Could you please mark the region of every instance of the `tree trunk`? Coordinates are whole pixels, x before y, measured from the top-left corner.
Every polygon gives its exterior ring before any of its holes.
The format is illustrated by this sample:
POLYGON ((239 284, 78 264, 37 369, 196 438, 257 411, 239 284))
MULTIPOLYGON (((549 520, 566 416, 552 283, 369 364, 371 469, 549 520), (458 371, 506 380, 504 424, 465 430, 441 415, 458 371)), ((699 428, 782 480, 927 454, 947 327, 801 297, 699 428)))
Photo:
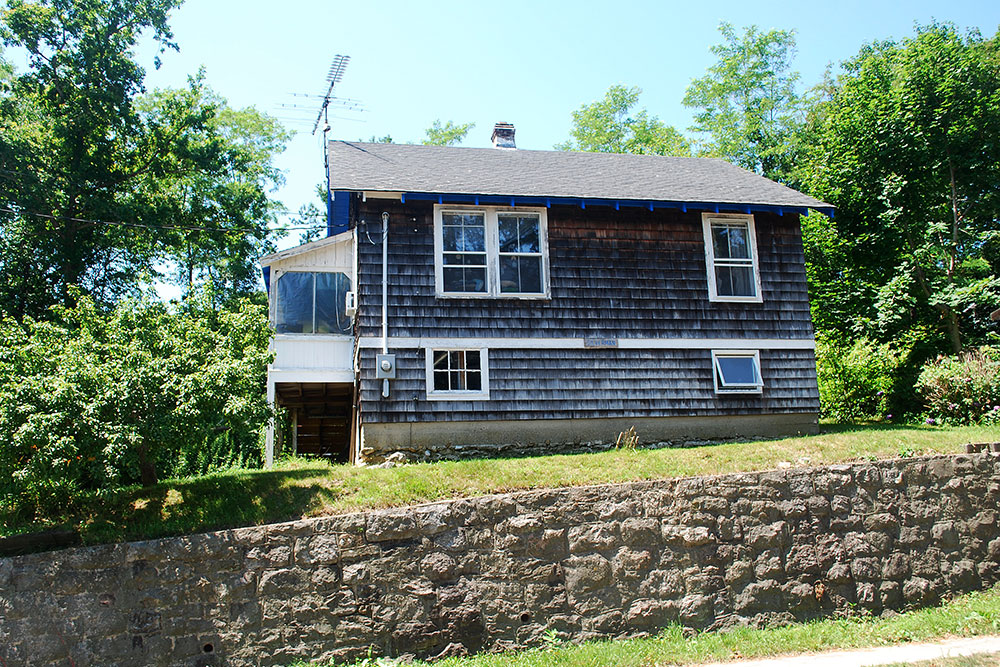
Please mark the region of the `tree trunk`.
POLYGON ((158 483, 158 479, 154 463, 148 457, 148 450, 146 446, 141 446, 138 450, 139 462, 140 480, 143 487, 149 487, 158 483))

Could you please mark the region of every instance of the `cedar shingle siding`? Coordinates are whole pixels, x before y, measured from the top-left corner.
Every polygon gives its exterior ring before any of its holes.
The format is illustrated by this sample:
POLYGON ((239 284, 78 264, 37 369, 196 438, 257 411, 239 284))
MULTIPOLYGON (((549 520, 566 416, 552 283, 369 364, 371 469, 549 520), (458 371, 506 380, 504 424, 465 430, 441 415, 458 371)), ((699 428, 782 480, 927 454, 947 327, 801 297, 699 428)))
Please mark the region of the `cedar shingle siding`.
MULTIPOLYGON (((494 299, 436 299, 434 275, 433 204, 372 199, 354 204, 359 256, 359 335, 364 338, 381 336, 381 212, 389 212, 389 337, 671 338, 721 338, 746 340, 746 349, 755 349, 752 338, 811 339, 812 333, 798 215, 755 214, 763 303, 709 303, 701 213, 631 208, 552 206, 548 212, 548 227, 551 300, 494 299)), ((815 364, 812 350, 761 350, 763 396, 718 396, 713 391, 711 355, 709 349, 489 349, 490 401, 427 401, 424 350, 391 349, 397 356, 397 379, 392 381, 390 399, 381 398, 381 382, 374 379, 374 349, 361 350, 361 406, 363 423, 420 421, 662 416, 818 412, 815 364)))

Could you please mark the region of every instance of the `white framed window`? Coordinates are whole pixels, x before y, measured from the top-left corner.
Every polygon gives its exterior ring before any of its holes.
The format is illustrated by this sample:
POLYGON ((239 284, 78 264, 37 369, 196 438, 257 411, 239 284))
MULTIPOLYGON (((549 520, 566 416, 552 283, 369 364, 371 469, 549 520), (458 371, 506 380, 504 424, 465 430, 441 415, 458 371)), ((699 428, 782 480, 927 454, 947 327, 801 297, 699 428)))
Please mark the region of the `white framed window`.
POLYGON ((427 396, 428 400, 489 400, 488 349, 444 348, 426 348, 426 368, 427 396))
POLYGON ((434 211, 435 270, 436 292, 439 297, 459 297, 548 298, 547 214, 545 208, 472 207, 436 205, 434 211))
POLYGON ((720 214, 704 213, 703 218, 703 227, 710 301, 762 302, 754 222, 753 215, 735 214, 720 214))
POLYGON ((758 350, 712 350, 713 371, 715 394, 762 394, 763 384, 758 350))

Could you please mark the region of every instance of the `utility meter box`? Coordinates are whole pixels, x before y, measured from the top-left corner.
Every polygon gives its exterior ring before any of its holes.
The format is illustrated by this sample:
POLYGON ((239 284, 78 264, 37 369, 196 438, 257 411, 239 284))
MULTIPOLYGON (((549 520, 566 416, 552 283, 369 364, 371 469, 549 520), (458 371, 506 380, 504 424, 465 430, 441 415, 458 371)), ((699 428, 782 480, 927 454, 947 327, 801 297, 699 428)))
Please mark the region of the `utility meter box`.
POLYGON ((394 354, 378 354, 376 357, 376 379, 396 379, 396 362, 394 354))

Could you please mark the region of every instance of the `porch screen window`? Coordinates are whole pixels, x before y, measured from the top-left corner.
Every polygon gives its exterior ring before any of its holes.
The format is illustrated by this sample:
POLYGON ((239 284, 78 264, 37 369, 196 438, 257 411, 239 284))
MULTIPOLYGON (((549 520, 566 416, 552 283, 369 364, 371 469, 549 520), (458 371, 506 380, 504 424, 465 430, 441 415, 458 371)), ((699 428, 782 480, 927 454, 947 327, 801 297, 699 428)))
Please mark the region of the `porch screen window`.
POLYGON ((542 293, 542 258, 540 240, 540 223, 538 215, 523 215, 500 213, 498 218, 500 293, 542 293))
POLYGON ((711 300, 760 301, 753 222, 749 216, 734 216, 730 217, 706 219, 706 254, 708 262, 710 296, 711 300))
POLYGON ((473 212, 449 212, 442 215, 443 276, 445 292, 470 293, 484 293, 488 292, 485 222, 485 214, 473 212))
POLYGON ((761 393, 763 385, 760 369, 759 353, 755 351, 713 351, 713 362, 715 377, 715 389, 717 393, 761 393))
POLYGON ((346 293, 351 290, 351 279, 343 273, 317 272, 286 272, 278 277, 276 288, 276 332, 280 334, 331 334, 350 335, 353 331, 352 318, 346 315, 346 293))

